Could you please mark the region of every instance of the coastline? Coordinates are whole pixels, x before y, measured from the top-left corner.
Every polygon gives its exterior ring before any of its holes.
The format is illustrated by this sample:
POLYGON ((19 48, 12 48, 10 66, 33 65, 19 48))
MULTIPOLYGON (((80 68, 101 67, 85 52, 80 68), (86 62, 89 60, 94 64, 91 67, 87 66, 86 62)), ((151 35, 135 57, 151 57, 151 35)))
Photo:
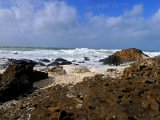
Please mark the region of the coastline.
MULTIPOLYGON (((159 57, 151 58, 144 54, 140 50, 132 49, 121 51, 106 59, 104 59, 103 67, 99 66, 94 66, 95 64, 91 67, 85 64, 93 61, 85 58, 83 63, 79 63, 71 62, 62 58, 58 58, 51 63, 47 63, 47 65, 34 61, 25 59, 20 60, 10 59, 2 59, 1 66, 1 73, 2 71, 1 79, 2 81, 0 85, 2 85, 0 95, 4 97, 0 97, 0 117, 5 120, 6 119, 34 120, 35 119, 39 120, 43 119, 47 120, 64 118, 73 119, 87 119, 91 120, 104 119, 110 120, 111 119, 123 120, 134 119, 149 119, 153 118, 158 120, 160 116, 154 116, 159 114, 159 95, 160 66, 159 57), (116 65, 104 65, 106 61, 114 64, 116 65), (17 91, 22 90, 22 93, 18 94, 12 91, 17 91), (115 55, 121 55, 121 58, 115 59, 115 55), (131 61, 134 57, 138 61, 131 61), (28 92, 23 92, 26 88, 28 92), (19 84, 25 87, 24 88, 19 86, 19 84), (128 61, 126 62, 126 55, 128 61), (136 51, 134 53, 130 51, 136 51), (122 65, 121 62, 125 62, 122 65), (5 92, 9 95, 4 94, 5 92)), ((44 62, 50 61, 46 59, 40 60, 44 62)))

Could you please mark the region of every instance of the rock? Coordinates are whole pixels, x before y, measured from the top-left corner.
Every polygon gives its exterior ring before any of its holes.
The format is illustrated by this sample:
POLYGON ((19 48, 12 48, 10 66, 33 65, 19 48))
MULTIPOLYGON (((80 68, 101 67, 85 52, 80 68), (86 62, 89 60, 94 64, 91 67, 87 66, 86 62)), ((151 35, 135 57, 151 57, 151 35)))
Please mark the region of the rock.
POLYGON ((123 73, 122 78, 125 79, 142 79, 144 80, 146 84, 151 84, 155 82, 155 80, 160 80, 160 68, 159 70, 160 66, 159 66, 160 64, 156 59, 152 58, 148 59, 142 60, 138 62, 136 62, 130 65, 130 67, 126 68, 123 73))
POLYGON ((52 68, 48 71, 51 72, 52 74, 59 75, 66 75, 66 71, 64 70, 62 66, 56 66, 52 68))
POLYGON ((20 64, 14 64, 9 66, 2 76, 2 78, 0 82, 0 101, 3 102, 7 101, 11 99, 13 99, 26 92, 31 88, 34 82, 43 79, 48 78, 48 74, 46 73, 41 72, 37 71, 33 71, 33 67, 32 65, 20 64))
POLYGON ((84 57, 84 61, 89 61, 90 59, 88 57, 84 57))
POLYGON ((14 104, 9 106, 9 105, 5 103, 1 106, 0 104, 0 116, 2 120, 9 119, 24 119, 29 117, 27 116, 31 113, 30 120, 52 120, 64 119, 84 120, 82 119, 91 120, 106 120, 110 119, 123 120, 159 120, 160 116, 159 104, 160 98, 160 83, 156 82, 149 82, 145 83, 143 79, 139 78, 135 79, 112 79, 104 78, 102 74, 98 74, 90 77, 85 77, 85 80, 73 86, 62 86, 58 85, 44 89, 34 91, 30 96, 24 97, 19 100, 14 104), (28 111, 31 109, 33 111, 28 111))
POLYGON ((70 120, 70 115, 65 111, 61 111, 59 115, 59 116, 58 120, 70 120))
POLYGON ((118 51, 112 55, 107 58, 99 60, 99 61, 105 63, 103 64, 115 65, 119 65, 127 62, 138 61, 139 61, 145 58, 149 58, 147 55, 142 52, 143 51, 135 48, 129 48, 131 49, 127 49, 120 51, 118 51))
POLYGON ((0 82, 2 79, 2 74, 0 74, 0 82))
POLYGON ((62 58, 58 58, 54 61, 57 62, 65 62, 68 61, 62 58))
MULTIPOLYGON (((49 120, 68 119, 83 120, 81 119, 90 120, 106 120, 110 119, 123 120, 160 120, 160 78, 160 62, 158 58, 151 58, 136 62, 130 65, 130 67, 125 69, 124 76, 121 78, 107 78, 102 74, 98 74, 91 76, 85 77, 82 82, 72 85, 65 86, 57 85, 43 89, 36 90, 31 94, 26 97, 19 98, 15 104, 11 104, 12 101, 7 102, 0 105, 0 117, 2 120, 9 119, 26 119, 31 113, 30 120, 49 120)), ((67 68, 71 67, 72 69, 77 66, 70 65, 62 66, 68 73, 67 68)), ((110 69, 108 72, 112 73, 116 70, 110 69)))
POLYGON ((41 62, 36 62, 38 63, 34 66, 47 66, 45 64, 41 62))
POLYGON ((54 62, 51 63, 47 66, 53 66, 58 65, 56 66, 61 65, 69 65, 73 63, 71 62, 61 58, 57 58, 54 62))
POLYGON ((38 63, 34 61, 33 60, 25 59, 18 60, 14 59, 8 59, 8 62, 11 66, 13 64, 17 64, 30 65, 34 66, 38 63))
POLYGON ((42 80, 48 78, 48 74, 44 72, 38 71, 33 71, 32 75, 34 75, 31 77, 34 77, 30 79, 33 79, 34 83, 36 81, 42 80))
POLYGON ((47 59, 41 59, 38 61, 47 63, 51 62, 51 61, 47 59))

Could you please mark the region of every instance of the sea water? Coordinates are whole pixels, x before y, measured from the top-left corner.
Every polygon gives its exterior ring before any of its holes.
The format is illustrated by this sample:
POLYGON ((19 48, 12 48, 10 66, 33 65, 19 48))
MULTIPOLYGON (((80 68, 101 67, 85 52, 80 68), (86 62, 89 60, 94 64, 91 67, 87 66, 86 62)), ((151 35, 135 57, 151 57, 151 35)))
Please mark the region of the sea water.
MULTIPOLYGON (((83 64, 90 67, 93 66, 97 67, 102 66, 103 66, 102 63, 99 62, 99 60, 107 57, 110 55, 111 55, 117 51, 120 51, 120 49, 97 49, 79 48, 72 49, 58 48, 41 48, 23 47, 1 47, 0 50, 0 59, 6 59, 10 58, 17 59, 28 59, 33 60, 38 62, 41 59, 47 59, 51 61, 53 61, 57 58, 63 58, 70 61, 74 61, 76 63, 83 64), (86 57, 90 60, 88 61, 84 61, 84 57, 86 57)), ((157 56, 160 55, 160 51, 143 51, 143 52, 151 57, 157 56)))

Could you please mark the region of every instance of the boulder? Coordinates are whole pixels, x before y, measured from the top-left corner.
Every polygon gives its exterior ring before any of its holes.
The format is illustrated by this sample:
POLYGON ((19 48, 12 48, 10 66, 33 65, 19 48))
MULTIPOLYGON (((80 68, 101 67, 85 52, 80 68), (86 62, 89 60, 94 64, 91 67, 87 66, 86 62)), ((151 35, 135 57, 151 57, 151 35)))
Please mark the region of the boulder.
POLYGON ((15 60, 17 59, 8 59, 9 66, 10 65, 14 64, 18 64, 29 65, 34 66, 38 63, 34 61, 33 60, 25 59, 15 60))
POLYGON ((47 59, 41 59, 38 61, 47 63, 51 62, 51 61, 47 59))
POLYGON ((89 61, 90 59, 88 57, 84 57, 84 61, 89 61))
POLYGON ((118 51, 112 55, 107 58, 99 60, 101 61, 99 62, 103 62, 105 64, 114 65, 118 65, 129 62, 138 61, 139 61, 145 58, 149 58, 149 56, 148 56, 142 52, 143 51, 135 48, 128 48, 130 49, 121 50, 123 51, 118 51))
POLYGON ((0 82, 0 102, 4 102, 15 98, 21 95, 29 90, 32 86, 34 82, 43 79, 48 78, 48 74, 46 73, 41 72, 37 71, 33 71, 33 67, 32 65, 20 64, 14 64, 9 66, 2 76, 0 82))
POLYGON ((56 66, 61 65, 69 65, 73 63, 62 58, 58 58, 53 62, 48 65, 49 66, 53 66, 58 65, 56 66))

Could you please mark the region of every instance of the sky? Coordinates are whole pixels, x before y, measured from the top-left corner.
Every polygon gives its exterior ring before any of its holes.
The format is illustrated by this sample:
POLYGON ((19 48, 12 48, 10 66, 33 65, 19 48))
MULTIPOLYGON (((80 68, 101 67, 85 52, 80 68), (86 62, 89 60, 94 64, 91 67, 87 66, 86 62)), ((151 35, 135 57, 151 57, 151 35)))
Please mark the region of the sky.
POLYGON ((87 48, 110 49, 119 49, 132 48, 134 47, 145 50, 160 50, 160 0, 94 0, 0 0, 0 46, 10 46, 43 47, 68 48, 87 48))

